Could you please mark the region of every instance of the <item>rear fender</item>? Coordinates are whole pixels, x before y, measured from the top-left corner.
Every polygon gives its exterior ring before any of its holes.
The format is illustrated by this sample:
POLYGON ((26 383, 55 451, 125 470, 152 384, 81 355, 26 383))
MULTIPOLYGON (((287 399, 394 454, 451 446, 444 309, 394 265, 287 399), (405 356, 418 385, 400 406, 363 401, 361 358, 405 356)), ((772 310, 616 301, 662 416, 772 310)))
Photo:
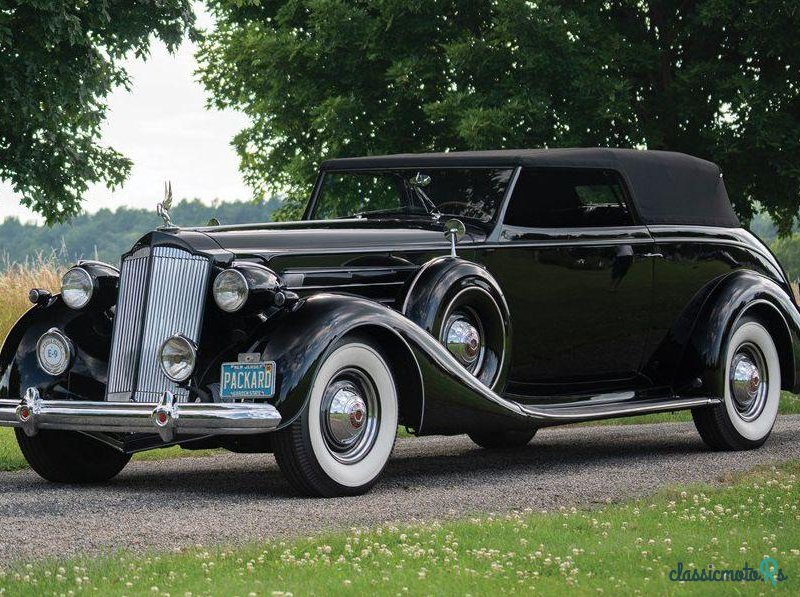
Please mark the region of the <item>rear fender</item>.
POLYGON ((786 291, 771 279, 750 271, 738 271, 725 276, 710 293, 696 322, 677 373, 675 386, 679 388, 699 379, 702 383, 701 391, 718 395, 724 387, 725 363, 728 339, 734 326, 742 316, 754 316, 767 326, 776 344, 781 362, 782 388, 797 393, 800 389, 800 314, 786 291))

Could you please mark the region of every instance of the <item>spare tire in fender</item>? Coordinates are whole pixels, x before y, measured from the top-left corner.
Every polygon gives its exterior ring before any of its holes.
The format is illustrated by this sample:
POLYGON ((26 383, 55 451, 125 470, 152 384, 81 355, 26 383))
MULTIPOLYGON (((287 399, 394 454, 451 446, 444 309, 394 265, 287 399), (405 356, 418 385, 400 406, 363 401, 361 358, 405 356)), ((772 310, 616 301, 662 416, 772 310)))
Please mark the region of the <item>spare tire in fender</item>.
POLYGON ((482 383, 496 392, 501 391, 505 385, 510 360, 511 324, 508 306, 497 282, 486 269, 475 263, 456 257, 447 256, 434 259, 426 263, 409 283, 402 309, 404 315, 445 344, 458 362, 479 379, 482 383), (476 332, 478 337, 477 352, 475 346, 476 332))

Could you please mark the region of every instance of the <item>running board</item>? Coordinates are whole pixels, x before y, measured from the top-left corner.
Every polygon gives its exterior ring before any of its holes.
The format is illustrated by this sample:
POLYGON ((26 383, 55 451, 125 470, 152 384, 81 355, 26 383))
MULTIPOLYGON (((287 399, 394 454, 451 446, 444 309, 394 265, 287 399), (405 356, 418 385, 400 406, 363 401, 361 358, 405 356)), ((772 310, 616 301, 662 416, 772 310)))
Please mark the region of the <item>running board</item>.
POLYGON ((559 424, 622 417, 682 410, 715 405, 721 403, 721 399, 714 397, 691 397, 683 398, 633 400, 621 402, 608 402, 601 404, 584 404, 580 405, 570 404, 552 405, 526 405, 515 403, 518 408, 527 416, 544 424, 559 424))

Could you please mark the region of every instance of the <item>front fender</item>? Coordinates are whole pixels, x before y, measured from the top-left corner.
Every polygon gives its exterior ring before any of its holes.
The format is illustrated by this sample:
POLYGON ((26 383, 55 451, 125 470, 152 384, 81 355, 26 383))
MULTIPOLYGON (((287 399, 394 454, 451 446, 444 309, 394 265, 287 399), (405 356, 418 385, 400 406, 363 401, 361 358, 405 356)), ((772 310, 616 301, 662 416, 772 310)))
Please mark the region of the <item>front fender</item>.
POLYGON ((780 355, 784 388, 797 393, 800 388, 800 313, 786 291, 771 279, 750 271, 738 271, 728 275, 718 283, 706 300, 692 332, 683 361, 681 370, 701 379, 706 390, 718 392, 723 387, 727 346, 727 339, 736 323, 743 315, 752 313, 760 317, 769 326, 780 355))
POLYGON ((0 398, 21 399, 26 387, 36 387, 43 396, 54 399, 103 400, 107 374, 108 353, 111 341, 112 325, 110 318, 101 310, 91 309, 79 311, 68 308, 61 299, 60 295, 55 295, 44 304, 32 306, 12 327, 0 351, 0 398), (76 354, 72 367, 62 376, 54 377, 41 370, 36 360, 36 344, 40 336, 54 326, 59 329, 72 341, 76 354))
POLYGON ((266 325, 263 338, 249 349, 253 352, 259 352, 264 360, 276 362, 276 394, 273 402, 282 415, 282 427, 294 421, 306 405, 315 374, 324 357, 336 342, 348 334, 358 331, 374 338, 380 343, 387 333, 403 344, 416 365, 420 380, 418 402, 422 406, 416 433, 459 433, 472 430, 530 428, 531 423, 516 404, 501 397, 475 379, 433 336, 401 314, 379 303, 358 296, 323 293, 303 300, 290 312, 266 325))

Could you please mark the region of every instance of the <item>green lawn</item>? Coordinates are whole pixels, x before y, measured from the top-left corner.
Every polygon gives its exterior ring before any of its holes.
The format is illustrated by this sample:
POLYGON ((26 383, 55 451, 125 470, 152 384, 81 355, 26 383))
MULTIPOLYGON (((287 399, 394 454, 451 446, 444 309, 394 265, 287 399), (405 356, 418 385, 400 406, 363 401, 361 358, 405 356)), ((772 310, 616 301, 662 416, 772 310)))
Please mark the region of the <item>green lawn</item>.
POLYGON ((390 526, 311 538, 238 547, 196 547, 177 553, 135 555, 123 552, 107 557, 0 565, 0 586, 6 594, 195 595, 291 595, 351 593, 355 595, 492 594, 518 592, 600 594, 702 594, 721 595, 778 591, 797 594, 800 577, 800 489, 798 485, 800 462, 796 461, 734 477, 720 470, 717 486, 698 485, 673 488, 646 499, 589 510, 570 508, 548 513, 520 512, 453 522, 390 526), (760 580, 748 582, 671 582, 669 573, 681 563, 685 569, 739 570, 746 565, 757 570, 764 555, 773 558, 787 578, 774 588, 760 580))
MULTIPOLYGON (((0 471, 12 471, 27 468, 27 464, 18 449, 14 435, 13 430, 9 428, 0 428, 0 471)), ((691 422, 691 415, 687 410, 674 413, 666 413, 606 420, 586 423, 582 425, 634 424, 665 422, 691 422)), ((134 456, 134 460, 153 460, 166 458, 203 456, 215 453, 215 450, 185 450, 176 446, 168 448, 140 453, 134 456)), ((781 414, 800 414, 800 396, 783 392, 780 407, 781 414)), ((402 426, 398 431, 398 437, 411 437, 402 426)))

